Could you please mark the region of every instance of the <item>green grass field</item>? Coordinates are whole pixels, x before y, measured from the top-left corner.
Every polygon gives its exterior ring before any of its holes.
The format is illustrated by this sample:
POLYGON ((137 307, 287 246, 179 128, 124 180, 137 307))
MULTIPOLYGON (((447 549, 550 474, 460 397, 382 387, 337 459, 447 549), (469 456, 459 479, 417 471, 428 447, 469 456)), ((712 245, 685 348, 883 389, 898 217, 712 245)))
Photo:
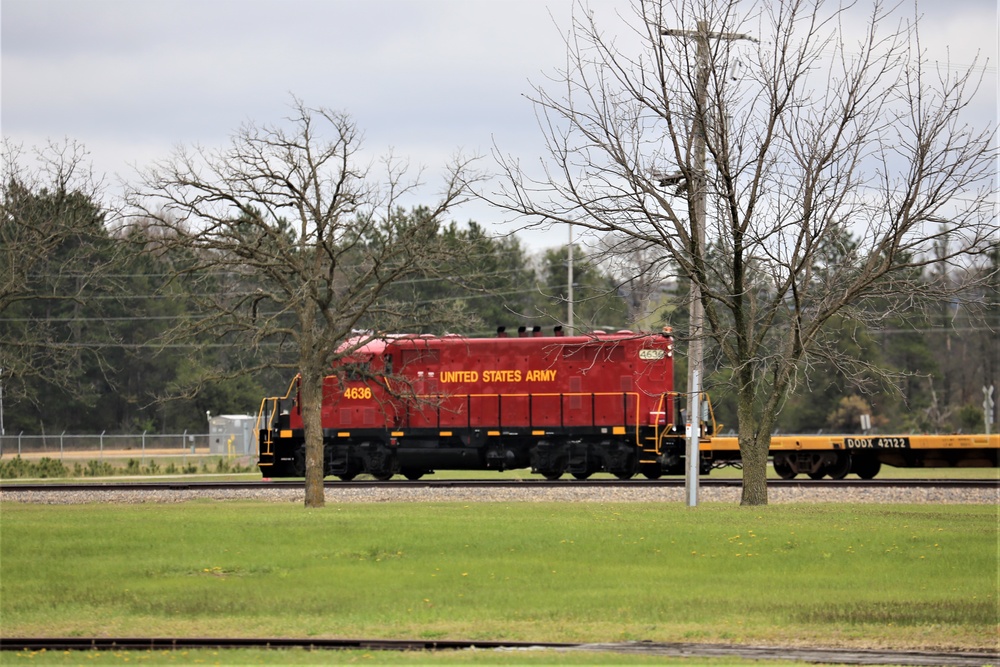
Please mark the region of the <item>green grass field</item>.
POLYGON ((635 640, 913 647, 996 648, 998 621, 998 515, 996 506, 787 505, 753 509, 711 504, 692 509, 674 505, 513 503, 349 504, 308 511, 297 504, 200 501, 182 504, 48 506, 6 503, 0 509, 0 613, 4 636, 251 636, 512 639, 531 641, 610 641, 635 640))
POLYGON ((280 649, 276 650, 231 649, 227 650, 194 650, 152 651, 24 652, 0 654, 0 664, 23 665, 312 665, 470 665, 669 665, 735 667, 806 667, 810 664, 783 660, 742 660, 731 658, 668 657, 607 652, 538 650, 495 650, 421 651, 393 652, 389 651, 280 649))
POLYGON ((421 651, 393 652, 389 651, 284 649, 278 650, 231 649, 227 650, 192 650, 53 652, 43 651, 0 654, 0 664, 23 665, 303 665, 470 665, 670 665, 734 667, 808 667, 809 664, 784 660, 742 660, 731 658, 697 658, 693 663, 691 657, 668 657, 607 652, 539 650, 495 650, 421 651))

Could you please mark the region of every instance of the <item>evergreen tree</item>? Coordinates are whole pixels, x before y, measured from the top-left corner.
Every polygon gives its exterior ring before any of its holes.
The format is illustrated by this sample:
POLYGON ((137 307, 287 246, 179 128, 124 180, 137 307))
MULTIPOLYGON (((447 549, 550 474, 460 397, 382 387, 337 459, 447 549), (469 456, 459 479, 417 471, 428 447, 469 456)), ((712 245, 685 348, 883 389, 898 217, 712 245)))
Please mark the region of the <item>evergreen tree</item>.
MULTIPOLYGON (((573 280, 573 302, 574 328, 578 331, 585 332, 596 329, 614 330, 630 326, 628 319, 629 307, 615 280, 603 272, 598 263, 583 252, 579 246, 573 245, 573 280)), ((541 315, 538 323, 542 326, 550 326, 554 324, 567 324, 570 294, 569 283, 569 246, 546 250, 544 254, 539 286, 542 298, 538 308, 541 315)))

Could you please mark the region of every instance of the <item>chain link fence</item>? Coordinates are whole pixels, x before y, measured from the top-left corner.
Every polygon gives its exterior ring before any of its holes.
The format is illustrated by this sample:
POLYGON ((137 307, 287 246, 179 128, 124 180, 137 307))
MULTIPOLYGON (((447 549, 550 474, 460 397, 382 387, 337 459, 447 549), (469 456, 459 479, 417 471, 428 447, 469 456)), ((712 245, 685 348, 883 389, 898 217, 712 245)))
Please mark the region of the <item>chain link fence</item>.
POLYGON ((257 445, 255 437, 245 441, 229 434, 190 433, 172 434, 143 433, 139 434, 67 434, 49 435, 7 434, 0 436, 0 459, 19 457, 28 459, 47 458, 62 460, 111 459, 138 459, 144 464, 147 459, 177 459, 183 464, 189 458, 214 456, 232 458, 257 459, 257 445))

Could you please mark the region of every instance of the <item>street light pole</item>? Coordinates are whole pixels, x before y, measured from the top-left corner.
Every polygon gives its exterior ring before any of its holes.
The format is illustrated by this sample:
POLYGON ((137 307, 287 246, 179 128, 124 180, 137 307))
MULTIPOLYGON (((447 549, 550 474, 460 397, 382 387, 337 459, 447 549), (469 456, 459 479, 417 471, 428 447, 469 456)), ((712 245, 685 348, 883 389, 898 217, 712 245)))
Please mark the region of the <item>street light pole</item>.
POLYGON ((5 435, 4 425, 3 406, 3 373, 4 369, 0 367, 0 437, 5 435))
POLYGON ((703 338, 704 316, 700 283, 703 269, 705 233, 706 195, 706 133, 705 122, 709 67, 708 22, 697 21, 697 101, 693 143, 692 147, 694 167, 689 186, 692 197, 692 258, 696 279, 691 280, 691 313, 689 371, 688 428, 686 454, 686 503, 690 508, 698 505, 701 424, 700 419, 701 390, 703 382, 703 338))
POLYGON ((707 202, 707 179, 706 175, 707 131, 706 127, 708 91, 711 58, 709 39, 743 39, 758 40, 743 34, 710 32, 707 21, 697 21, 695 31, 668 29, 661 30, 662 35, 696 39, 696 102, 692 132, 691 172, 688 176, 689 209, 691 217, 691 264, 689 359, 688 378, 688 399, 685 487, 686 504, 690 507, 697 506, 700 468, 701 398, 704 377, 703 366, 704 316, 701 287, 704 276, 705 223, 707 202))
POLYGON ((696 31, 664 29, 662 35, 696 39, 696 103, 692 133, 692 168, 687 176, 690 201, 691 231, 690 261, 692 265, 690 290, 688 359, 685 488, 686 505, 690 507, 697 506, 700 468, 700 412, 703 358, 703 324, 704 316, 701 296, 700 281, 703 274, 703 256, 705 236, 706 182, 705 172, 706 160, 706 131, 705 124, 710 54, 708 25, 706 21, 698 21, 696 31))

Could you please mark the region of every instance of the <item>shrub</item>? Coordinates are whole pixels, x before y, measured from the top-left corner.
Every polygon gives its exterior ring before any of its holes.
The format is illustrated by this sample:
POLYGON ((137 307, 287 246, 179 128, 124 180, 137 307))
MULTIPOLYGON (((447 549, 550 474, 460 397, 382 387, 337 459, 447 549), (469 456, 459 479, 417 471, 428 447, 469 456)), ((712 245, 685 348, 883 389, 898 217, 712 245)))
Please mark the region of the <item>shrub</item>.
POLYGON ((14 459, 0 462, 0 478, 5 479, 13 479, 32 476, 29 472, 32 467, 30 463, 24 460, 18 455, 14 459))
POLYGON ((41 478, 55 478, 68 476, 68 470, 61 461, 45 457, 39 460, 37 464, 36 475, 41 478))
POLYGON ((115 469, 109 462, 94 460, 89 460, 84 474, 89 477, 110 476, 115 475, 115 469))

